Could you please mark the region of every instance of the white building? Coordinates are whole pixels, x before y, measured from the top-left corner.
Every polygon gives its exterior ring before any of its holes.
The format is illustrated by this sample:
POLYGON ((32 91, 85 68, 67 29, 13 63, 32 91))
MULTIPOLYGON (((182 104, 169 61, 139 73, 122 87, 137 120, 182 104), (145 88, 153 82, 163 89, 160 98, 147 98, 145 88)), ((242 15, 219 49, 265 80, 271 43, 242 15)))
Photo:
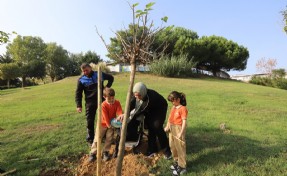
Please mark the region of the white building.
POLYGON ((249 82, 253 76, 264 77, 270 76, 267 74, 261 73, 263 74, 256 74, 242 75, 233 75, 232 74, 231 79, 233 79, 245 82, 249 82))
MULTIPOLYGON (((131 70, 131 66, 129 65, 119 64, 115 64, 117 65, 112 66, 114 65, 108 65, 108 69, 109 68, 111 72, 130 72, 131 70)), ((144 72, 149 71, 149 67, 146 65, 137 65, 136 67, 136 71, 139 71, 144 72)))

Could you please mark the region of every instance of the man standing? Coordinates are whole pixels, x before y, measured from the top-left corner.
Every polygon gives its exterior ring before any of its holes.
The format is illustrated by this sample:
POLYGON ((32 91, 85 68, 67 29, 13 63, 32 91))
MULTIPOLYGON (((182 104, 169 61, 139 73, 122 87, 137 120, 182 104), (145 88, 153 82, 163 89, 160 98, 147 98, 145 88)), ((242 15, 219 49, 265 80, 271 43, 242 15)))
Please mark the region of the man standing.
MULTIPOLYGON (((86 141, 90 144, 92 144, 94 139, 95 131, 94 127, 96 111, 97 109, 97 102, 98 96, 97 98, 98 91, 97 93, 98 81, 98 74, 97 72, 92 70, 92 68, 89 64, 85 63, 81 64, 81 68, 83 75, 78 79, 76 92, 75 95, 75 99, 77 107, 77 112, 81 113, 82 111, 82 95, 84 91, 85 97, 85 108, 86 112, 87 128, 87 136, 86 141)), ((111 87, 114 80, 114 78, 111 74, 102 73, 102 79, 103 83, 106 79, 108 82, 105 87, 111 87)), ((102 84, 103 86, 104 88, 104 84, 102 84)))

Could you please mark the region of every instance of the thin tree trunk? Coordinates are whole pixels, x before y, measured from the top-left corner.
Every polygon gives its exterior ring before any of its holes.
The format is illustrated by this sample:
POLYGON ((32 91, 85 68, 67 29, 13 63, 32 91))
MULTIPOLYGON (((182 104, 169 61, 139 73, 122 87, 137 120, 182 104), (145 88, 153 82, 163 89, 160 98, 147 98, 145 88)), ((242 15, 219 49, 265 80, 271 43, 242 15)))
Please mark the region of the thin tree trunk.
POLYGON ((26 87, 25 86, 25 81, 26 77, 22 77, 22 88, 26 87))
POLYGON ((130 82, 126 99, 125 109, 123 122, 122 124, 121 135, 120 139, 118 156, 116 162, 116 171, 115 175, 117 176, 121 176, 122 167, 123 157, 124 157, 125 145, 127 129, 127 120, 130 114, 130 102, 132 95, 132 91, 134 83, 135 75, 135 71, 136 67, 135 62, 131 62, 131 69, 130 78, 130 82))
POLYGON ((10 79, 7 80, 7 86, 9 90, 10 87, 10 79))
POLYGON ((97 121, 96 135, 97 145, 97 175, 100 176, 101 174, 101 141, 100 137, 101 127, 101 115, 102 105, 101 107, 102 101, 102 75, 100 65, 98 67, 98 101, 97 118, 98 116, 97 121))
POLYGON ((212 70, 212 73, 215 78, 216 76, 216 72, 217 74, 216 70, 212 70))

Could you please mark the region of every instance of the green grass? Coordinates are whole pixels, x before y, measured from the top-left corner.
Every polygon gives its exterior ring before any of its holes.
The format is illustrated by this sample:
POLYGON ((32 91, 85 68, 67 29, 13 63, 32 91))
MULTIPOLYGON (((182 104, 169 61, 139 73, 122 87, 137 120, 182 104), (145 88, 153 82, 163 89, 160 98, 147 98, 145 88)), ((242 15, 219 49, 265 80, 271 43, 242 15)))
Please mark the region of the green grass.
MULTIPOLYGON (((156 90, 165 97, 174 89, 186 93, 188 102, 187 107, 189 111, 187 137, 188 175, 200 175, 204 176, 219 175, 287 175, 287 91, 233 81, 214 79, 188 79, 166 78, 143 74, 136 74, 136 80, 146 83, 147 87, 156 90), (218 128, 221 123, 225 123, 229 131, 225 133, 218 128)), ((34 87, 5 90, 0 90, 0 168, 6 170, 17 169, 16 175, 39 175, 40 171, 66 167, 70 168, 74 167, 73 163, 77 163, 80 157, 89 150, 84 140, 86 134, 84 113, 80 114, 76 113, 74 99, 77 77, 71 77, 58 82, 34 87), (62 162, 67 160, 70 162, 62 162)), ((116 97, 124 106, 129 80, 129 74, 117 74, 113 87, 116 91, 116 97)), ((169 175, 169 166, 172 161, 161 160, 156 171, 159 175, 169 175)))

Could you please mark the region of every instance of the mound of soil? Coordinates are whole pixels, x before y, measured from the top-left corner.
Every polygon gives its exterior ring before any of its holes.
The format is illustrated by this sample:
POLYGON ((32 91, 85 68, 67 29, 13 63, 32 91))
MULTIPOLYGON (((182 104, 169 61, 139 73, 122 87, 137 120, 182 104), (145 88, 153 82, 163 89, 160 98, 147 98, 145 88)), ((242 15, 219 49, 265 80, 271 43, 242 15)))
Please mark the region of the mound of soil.
MULTIPOLYGON (((160 154, 157 154, 152 157, 148 157, 142 154, 146 152, 147 146, 147 141, 143 140, 140 145, 136 148, 136 152, 140 154, 136 154, 131 150, 126 150, 125 153, 122 166, 122 176, 132 176, 130 175, 139 176, 146 176, 153 175, 150 171, 157 167, 157 161, 164 155, 160 154)), ((88 160, 89 155, 85 155, 80 159, 80 163, 77 168, 76 171, 76 175, 79 176, 91 176, 96 175, 97 171, 97 162, 89 163, 88 160)), ((111 160, 105 162, 101 161, 101 165, 102 169, 101 171, 101 175, 107 176, 111 176, 115 175, 116 165, 116 158, 112 158, 111 160)), ((114 152, 113 151, 113 146, 111 150, 110 153, 114 152)))
MULTIPOLYGON (((157 163, 159 159, 163 157, 162 153, 155 154, 153 157, 148 157, 142 154, 146 152, 147 148, 147 139, 148 138, 144 137, 139 145, 133 150, 126 148, 122 166, 122 176, 151 176, 157 174, 156 171, 158 168, 157 163)), ((43 169, 39 176, 46 176, 65 175, 70 176, 74 175, 79 176, 92 176, 96 175, 97 171, 97 161, 90 163, 88 162, 89 154, 83 154, 82 158, 59 158, 58 162, 60 167, 56 169, 52 170, 47 170, 43 169), (73 161, 78 161, 77 164, 73 161)), ((113 158, 105 162, 101 161, 101 175, 106 176, 114 176, 116 168, 116 158, 113 158)), ((114 144, 111 149, 110 154, 114 152, 114 144)))

